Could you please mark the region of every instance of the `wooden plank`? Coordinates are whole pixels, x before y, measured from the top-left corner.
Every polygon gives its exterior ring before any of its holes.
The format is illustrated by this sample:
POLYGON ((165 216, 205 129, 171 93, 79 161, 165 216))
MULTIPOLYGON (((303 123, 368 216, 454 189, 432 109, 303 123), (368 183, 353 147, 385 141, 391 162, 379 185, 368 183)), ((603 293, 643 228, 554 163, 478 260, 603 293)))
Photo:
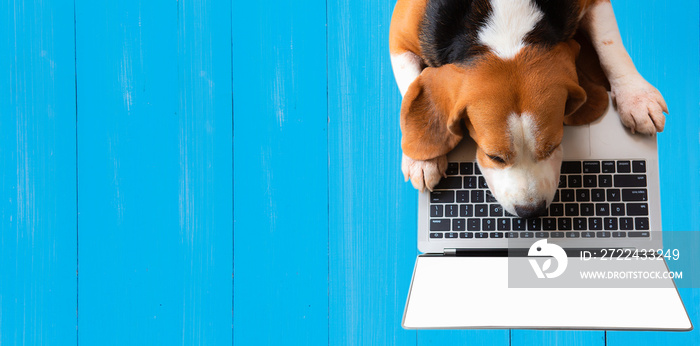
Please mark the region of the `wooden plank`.
POLYGON ((301 4, 287 1, 281 2, 237 1, 233 2, 234 118, 234 229, 234 342, 239 345, 327 344, 328 340, 328 196, 326 70, 325 1, 315 0, 301 4))
MULTIPOLYGON (((700 230, 700 184, 698 177, 700 166, 700 87, 699 45, 700 6, 697 1, 661 1, 645 0, 632 2, 612 2, 625 44, 639 70, 645 78, 659 89, 664 96, 670 111, 664 132, 658 135, 660 171, 662 218, 663 231, 696 231, 700 230)), ((641 332, 637 333, 621 332, 607 332, 607 343, 611 346, 648 344, 685 345, 699 345, 700 339, 700 288, 687 288, 679 290, 695 328, 692 332, 641 332)), ((694 272, 700 272, 700 267, 696 266, 694 272)))
POLYGON ((226 344, 232 342, 231 322, 232 300, 232 156, 230 8, 228 3, 203 1, 145 1, 76 2, 77 33, 79 250, 79 343, 88 345, 175 344, 226 344))
POLYGON ((0 178, 0 345, 76 344, 76 310, 77 295, 76 272, 76 213, 75 94, 73 12, 72 2, 58 1, 29 2, 21 1, 2 1, 0 5, 0 76, 0 178))
MULTIPOLYGON (((388 30, 394 2, 354 1, 330 1, 328 5, 329 116, 330 200, 330 345, 355 345, 360 344, 393 345, 427 344, 432 341, 453 342, 462 338, 489 334, 488 340, 492 340, 491 332, 453 333, 432 332, 418 333, 401 329, 403 311, 417 251, 416 228, 417 193, 409 184, 403 182, 400 170, 400 138, 399 121, 400 96, 393 77, 388 52, 388 30)), ((507 330, 495 333, 499 342, 507 342, 507 330)))

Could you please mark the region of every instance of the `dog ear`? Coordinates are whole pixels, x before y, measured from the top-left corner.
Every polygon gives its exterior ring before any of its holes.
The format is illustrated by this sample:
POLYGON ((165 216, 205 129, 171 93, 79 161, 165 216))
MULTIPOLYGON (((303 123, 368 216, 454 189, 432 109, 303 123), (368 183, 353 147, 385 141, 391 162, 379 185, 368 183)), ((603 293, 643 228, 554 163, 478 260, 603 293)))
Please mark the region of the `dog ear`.
POLYGON ((579 87, 585 92, 586 100, 573 112, 569 114, 567 106, 567 115, 564 119, 565 125, 580 125, 587 124, 596 120, 606 112, 609 104, 608 92, 610 88, 609 82, 602 69, 600 63, 598 56, 590 40, 580 29, 570 42, 575 41, 580 48, 580 51, 576 59, 576 67, 579 87))
POLYGON ((415 160, 426 160, 445 155, 457 145, 463 136, 462 120, 466 112, 459 99, 464 76, 460 68, 451 64, 435 68, 429 67, 423 70, 417 79, 413 81, 405 95, 402 103, 400 124, 402 133, 402 149, 405 154, 415 160))

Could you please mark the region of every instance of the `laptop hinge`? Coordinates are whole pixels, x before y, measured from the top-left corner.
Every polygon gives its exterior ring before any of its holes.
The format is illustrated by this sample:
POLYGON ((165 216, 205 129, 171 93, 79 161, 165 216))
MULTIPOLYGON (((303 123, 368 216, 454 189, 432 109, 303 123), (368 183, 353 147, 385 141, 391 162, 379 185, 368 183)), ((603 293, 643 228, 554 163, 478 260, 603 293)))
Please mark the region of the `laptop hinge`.
POLYGON ((456 256, 457 254, 457 249, 453 248, 445 248, 443 254, 445 256, 456 256))

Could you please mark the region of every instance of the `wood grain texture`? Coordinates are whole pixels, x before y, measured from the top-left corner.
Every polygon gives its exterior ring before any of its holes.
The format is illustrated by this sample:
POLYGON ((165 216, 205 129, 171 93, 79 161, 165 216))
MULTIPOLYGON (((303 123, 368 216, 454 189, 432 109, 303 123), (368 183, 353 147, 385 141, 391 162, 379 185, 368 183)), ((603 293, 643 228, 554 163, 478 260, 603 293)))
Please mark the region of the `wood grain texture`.
MULTIPOLYGON (((686 0, 677 2, 645 0, 633 2, 613 2, 624 43, 641 74, 661 91, 670 110, 665 129, 658 137, 661 192, 662 226, 664 231, 700 231, 700 173, 700 82, 700 56, 697 49, 700 45, 699 24, 700 7, 697 1, 686 0)), ((607 344, 611 346, 648 344, 653 345, 700 345, 700 288, 679 290, 695 329, 691 332, 643 332, 637 333, 607 332, 607 344)), ((700 273, 700 262, 694 268, 693 273, 700 273)), ((696 244, 694 249, 700 249, 700 244, 696 244)))
POLYGON ((76 344, 76 202, 75 107, 73 10, 72 3, 57 1, 30 2, 18 1, 2 1, 0 5, 0 122, 0 345, 76 344))
POLYGON ((234 233, 234 340, 236 345, 283 345, 287 344, 316 345, 328 343, 328 168, 327 136, 325 2, 314 0, 302 4, 292 1, 265 2, 253 1, 233 1, 233 18, 234 164, 234 233))
POLYGON ((86 345, 231 344, 232 280, 232 153, 230 27, 230 3, 199 1, 130 1, 108 2, 77 1, 76 6, 77 30, 79 253, 79 342, 86 345))

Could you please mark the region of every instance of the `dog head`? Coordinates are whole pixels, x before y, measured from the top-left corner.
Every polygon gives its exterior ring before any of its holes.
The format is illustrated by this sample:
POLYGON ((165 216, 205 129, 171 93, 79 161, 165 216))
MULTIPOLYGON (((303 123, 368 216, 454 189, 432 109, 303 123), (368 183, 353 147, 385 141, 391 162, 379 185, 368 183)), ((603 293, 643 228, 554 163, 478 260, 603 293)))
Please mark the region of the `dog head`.
POLYGON ((523 217, 531 217, 543 214, 553 198, 558 185, 559 175, 564 149, 561 145, 565 124, 585 124, 601 115, 596 112, 576 112, 587 100, 587 93, 579 84, 576 67, 579 46, 575 41, 568 41, 551 48, 527 47, 512 59, 504 60, 488 53, 476 61, 462 65, 450 64, 435 68, 426 68, 411 85, 404 98, 401 121, 403 136, 402 147, 406 155, 420 161, 446 154, 462 139, 464 127, 477 144, 477 161, 494 196, 509 213, 523 217))

